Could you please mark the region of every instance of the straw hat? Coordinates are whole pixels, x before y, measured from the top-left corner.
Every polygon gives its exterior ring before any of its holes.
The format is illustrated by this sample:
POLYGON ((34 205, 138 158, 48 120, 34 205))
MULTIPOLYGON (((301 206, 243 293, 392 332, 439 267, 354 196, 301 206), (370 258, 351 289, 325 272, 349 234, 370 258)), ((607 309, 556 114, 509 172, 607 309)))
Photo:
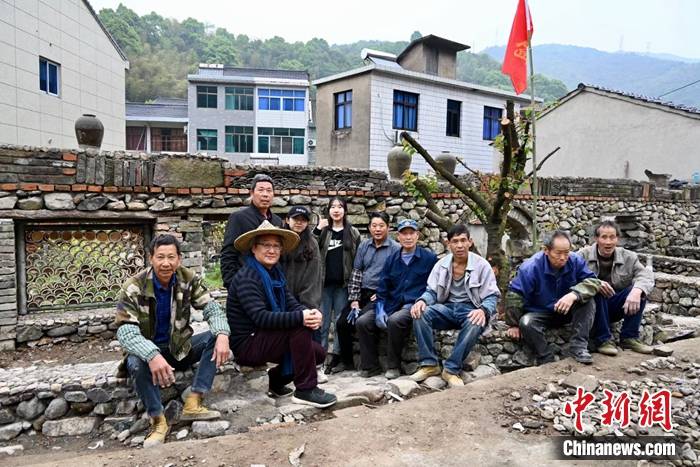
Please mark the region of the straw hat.
POLYGON ((255 229, 241 235, 234 241, 234 247, 241 252, 246 252, 251 250, 256 237, 268 235, 274 235, 279 236, 282 242, 283 253, 293 250, 299 243, 299 236, 293 231, 276 227, 268 221, 265 220, 255 229))

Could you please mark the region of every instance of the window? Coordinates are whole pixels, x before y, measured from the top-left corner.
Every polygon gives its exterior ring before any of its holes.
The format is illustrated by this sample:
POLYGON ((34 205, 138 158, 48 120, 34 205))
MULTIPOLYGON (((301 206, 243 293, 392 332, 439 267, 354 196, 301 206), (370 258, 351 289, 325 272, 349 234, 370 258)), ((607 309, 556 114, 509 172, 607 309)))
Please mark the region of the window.
POLYGON ((39 70, 40 90, 52 95, 59 96, 59 73, 60 65, 54 62, 52 62, 43 58, 39 58, 39 70))
POLYGON ((244 153, 249 153, 253 152, 253 127, 231 126, 225 126, 225 152, 244 153))
POLYGON ((460 124, 461 106, 461 102, 447 99, 447 112, 446 131, 446 135, 449 136, 460 137, 460 124))
POLYGON ((305 109, 306 91, 301 90, 266 89, 262 88, 258 90, 258 106, 259 110, 304 111, 305 109))
POLYGON ((352 127, 352 90, 334 94, 335 110, 335 129, 343 129, 352 127))
POLYGON ((258 153, 285 154, 304 154, 304 142, 305 130, 292 128, 258 128, 258 153))
POLYGON ((253 88, 225 87, 225 109, 230 110, 253 110, 254 92, 253 88))
POLYGON ((483 140, 493 140, 497 137, 500 132, 500 121, 502 113, 502 109, 485 106, 484 108, 483 127, 483 140))
POLYGON ((217 86, 197 86, 197 108, 217 108, 217 86))
POLYGON ((417 120, 418 94, 411 93, 394 90, 393 113, 393 128, 413 131, 417 131, 417 120))
POLYGON ((217 130, 211 129, 197 129, 197 150, 204 151, 217 151, 217 130))

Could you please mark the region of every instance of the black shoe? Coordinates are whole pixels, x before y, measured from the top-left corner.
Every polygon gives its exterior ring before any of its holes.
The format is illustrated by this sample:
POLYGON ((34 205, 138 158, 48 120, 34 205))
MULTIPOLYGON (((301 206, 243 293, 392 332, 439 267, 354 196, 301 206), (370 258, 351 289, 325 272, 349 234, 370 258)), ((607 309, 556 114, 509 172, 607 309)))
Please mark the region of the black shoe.
POLYGON ((562 353, 567 356, 572 358, 578 362, 584 364, 589 365, 593 363, 593 360, 591 355, 587 349, 581 348, 583 349, 569 349, 562 353))
MULTIPOLYGON (((325 370, 325 374, 327 375, 338 372, 340 371, 334 371, 335 368, 342 364, 340 358, 340 356, 335 354, 331 354, 331 359, 328 365, 326 365, 325 370)), ((339 370, 342 371, 344 370, 339 370)))
POLYGON ((339 364, 334 367, 330 372, 334 374, 346 371, 352 371, 354 370, 354 366, 350 364, 342 362, 339 363, 339 364))
POLYGON ((294 391, 294 395, 292 397, 292 401, 299 404, 307 405, 319 408, 326 408, 333 405, 338 401, 335 395, 328 393, 317 387, 310 390, 298 390, 294 391))
POLYGON ((270 386, 268 390, 268 396, 274 398, 278 398, 285 397, 290 395, 295 391, 287 386, 276 387, 274 388, 270 386))
POLYGON ((541 365, 554 362, 555 360, 555 356, 551 353, 549 353, 542 356, 536 358, 536 363, 538 366, 541 365))
POLYGON ((376 367, 371 369, 365 370, 361 370, 360 373, 360 377, 364 378, 368 378, 382 374, 382 369, 378 367, 376 367))

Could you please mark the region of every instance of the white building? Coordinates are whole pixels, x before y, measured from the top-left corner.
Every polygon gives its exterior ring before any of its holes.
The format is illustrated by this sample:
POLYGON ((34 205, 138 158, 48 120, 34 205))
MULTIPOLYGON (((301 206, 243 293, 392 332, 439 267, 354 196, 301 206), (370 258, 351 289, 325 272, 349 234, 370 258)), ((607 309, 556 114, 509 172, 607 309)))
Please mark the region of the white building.
POLYGON ((648 180, 645 170, 660 174, 668 174, 673 178, 687 180, 700 171, 700 109, 652 98, 581 83, 572 91, 539 115, 537 121, 537 143, 540 154, 545 154, 558 146, 562 148, 545 163, 539 173, 544 176, 561 176, 619 178, 648 180))
POLYGON ((68 148, 78 147, 73 124, 84 113, 95 114, 106 128, 101 148, 109 150, 125 149, 125 71, 129 65, 126 57, 106 30, 88 2, 84 0, 0 0, 0 143, 68 148))
MULTIPOLYGON (((472 169, 489 172, 494 170, 492 141, 500 130, 499 121, 508 99, 513 100, 517 109, 522 105, 529 105, 529 96, 463 82, 456 79, 456 53, 469 47, 431 34, 414 41, 398 56, 369 50, 364 55, 366 66, 313 81, 317 89, 315 122, 317 127, 316 157, 318 165, 364 168, 387 171, 387 154, 398 140, 400 132, 408 130, 434 157, 445 151, 461 156, 472 169)), ((415 155, 410 170, 424 174, 429 168, 421 156, 415 155)))
POLYGON ((307 71, 273 70, 238 68, 201 64, 197 74, 188 75, 188 145, 190 153, 205 152, 222 156, 233 162, 248 163, 293 165, 307 165, 308 161, 309 85, 309 77, 307 71))

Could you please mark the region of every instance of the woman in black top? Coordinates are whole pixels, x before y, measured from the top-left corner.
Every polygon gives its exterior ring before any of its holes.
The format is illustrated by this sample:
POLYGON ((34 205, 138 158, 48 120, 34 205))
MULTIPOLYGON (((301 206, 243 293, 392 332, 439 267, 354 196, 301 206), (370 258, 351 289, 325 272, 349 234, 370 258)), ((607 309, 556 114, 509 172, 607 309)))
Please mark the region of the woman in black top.
MULTIPOLYGON (((339 197, 332 197, 325 212, 327 218, 321 219, 313 234, 318 236, 321 258, 323 285, 321 307, 323 318, 323 325, 315 334, 315 339, 321 344, 323 348, 327 350, 330 323, 335 321, 342 311, 348 304, 348 297, 347 286, 352 270, 355 253, 360 242, 360 235, 358 230, 351 225, 347 218, 347 205, 345 200, 339 197)), ((331 366, 337 365, 340 348, 337 337, 333 345, 331 366)))

